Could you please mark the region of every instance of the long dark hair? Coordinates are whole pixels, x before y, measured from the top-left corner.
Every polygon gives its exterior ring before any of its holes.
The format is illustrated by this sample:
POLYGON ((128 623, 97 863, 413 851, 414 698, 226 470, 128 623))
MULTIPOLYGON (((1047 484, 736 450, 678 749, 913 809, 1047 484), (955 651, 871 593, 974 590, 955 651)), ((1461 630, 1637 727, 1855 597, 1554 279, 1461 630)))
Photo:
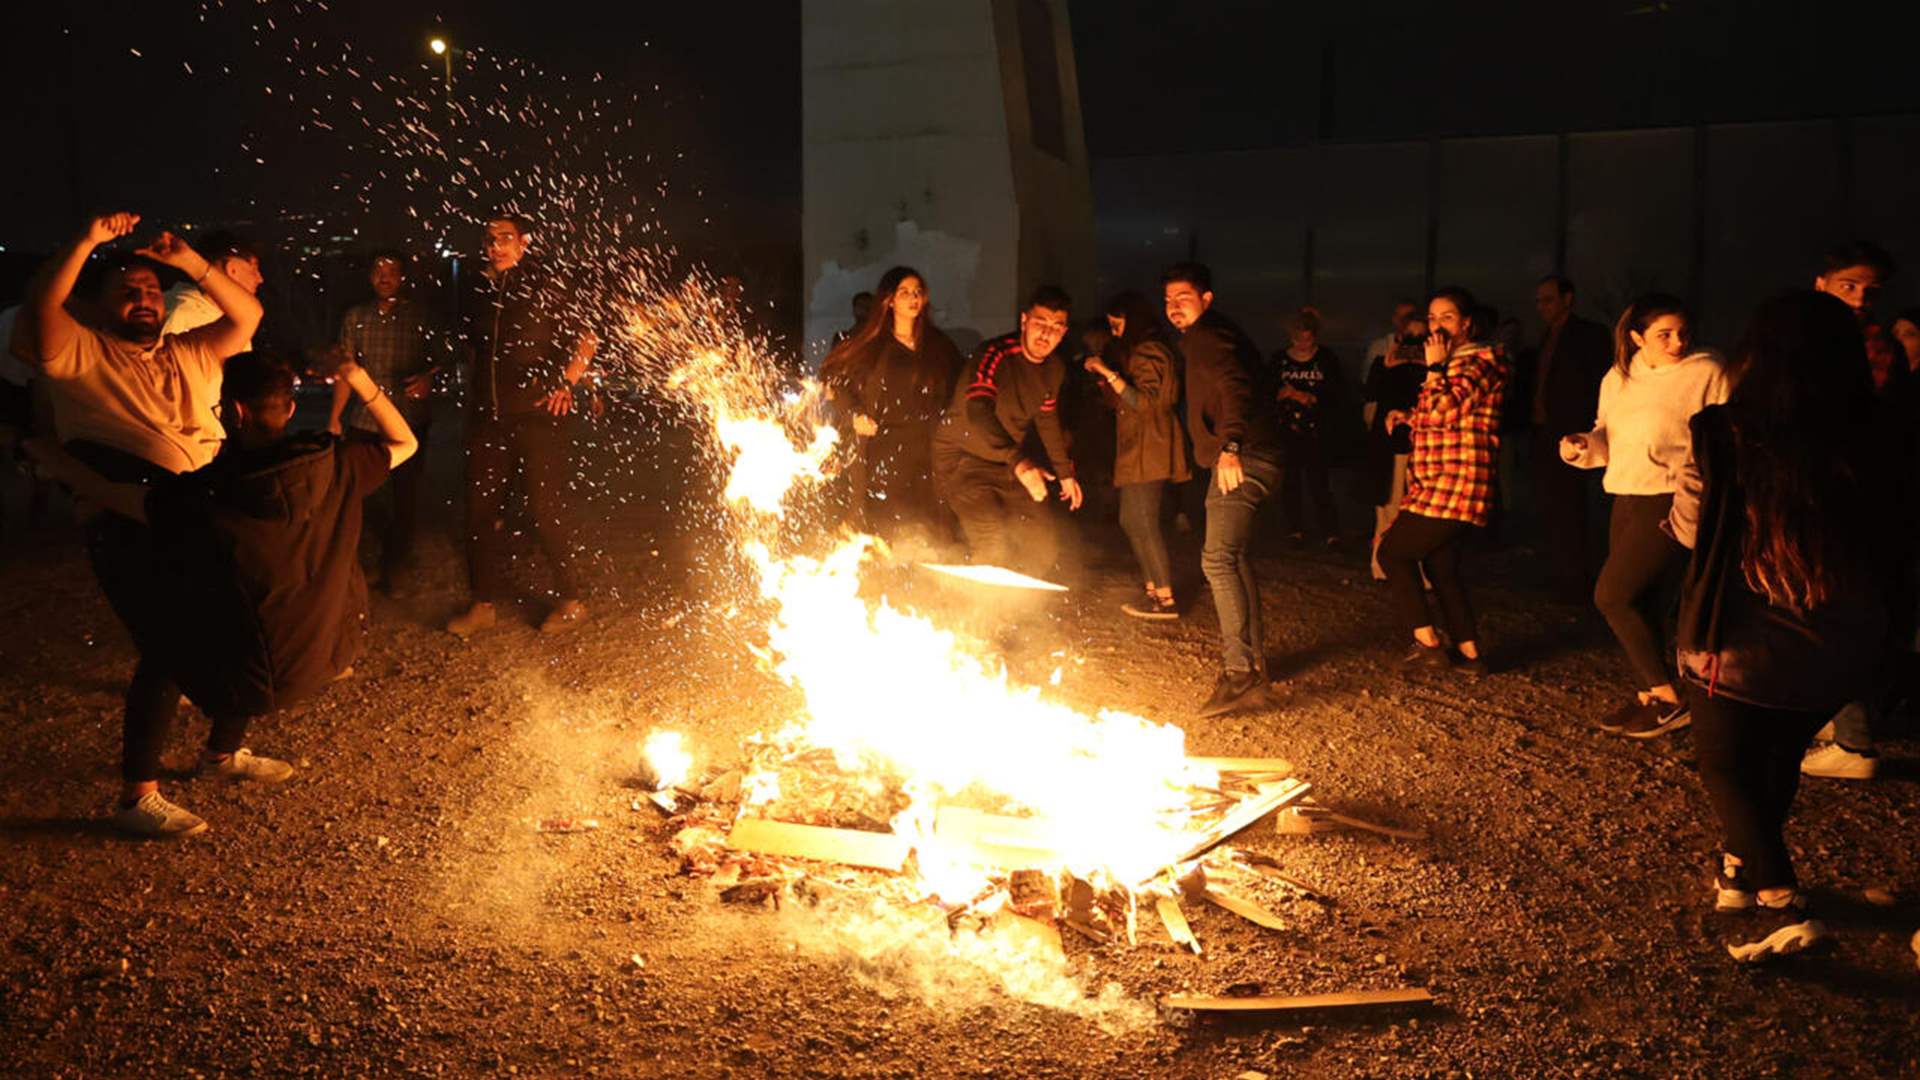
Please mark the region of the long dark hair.
POLYGON ((1159 322, 1160 313, 1144 294, 1132 289, 1115 295, 1109 302, 1105 310, 1106 315, 1123 318, 1124 324, 1123 334, 1112 342, 1113 354, 1123 362, 1136 346, 1145 341, 1164 338, 1159 322))
MULTIPOLYGON (((896 266, 884 272, 875 289, 875 300, 867 317, 850 336, 832 348, 822 362, 820 372, 823 380, 831 382, 855 382, 864 376, 864 371, 876 357, 875 343, 892 332, 894 294, 908 278, 918 279, 925 287, 926 278, 910 266, 896 266)), ((933 326, 930 301, 917 317, 913 331, 913 345, 917 350, 933 326)))
POLYGON ((1837 298, 1809 290, 1789 292, 1768 300, 1755 311, 1737 353, 1734 387, 1728 405, 1734 438, 1736 472, 1745 503, 1740 567, 1747 585, 1774 605, 1803 611, 1826 603, 1855 581, 1860 569, 1859 544, 1868 533, 1866 475, 1874 457, 1870 426, 1862 421, 1874 413, 1873 392, 1861 331, 1854 313, 1837 298))
POLYGON ((1454 347, 1477 343, 1492 328, 1482 323, 1486 316, 1486 311, 1471 291, 1461 286, 1446 286, 1437 290, 1429 296, 1428 305, 1430 310, 1433 300, 1446 299, 1455 306, 1467 325, 1466 340, 1449 342, 1454 347))
POLYGON ((1691 327, 1694 321, 1692 314, 1683 300, 1668 293, 1646 293, 1634 300, 1622 313, 1614 326, 1614 366, 1624 380, 1629 378, 1632 359, 1638 349, 1632 342, 1632 334, 1644 335, 1656 320, 1669 316, 1678 316, 1691 327))

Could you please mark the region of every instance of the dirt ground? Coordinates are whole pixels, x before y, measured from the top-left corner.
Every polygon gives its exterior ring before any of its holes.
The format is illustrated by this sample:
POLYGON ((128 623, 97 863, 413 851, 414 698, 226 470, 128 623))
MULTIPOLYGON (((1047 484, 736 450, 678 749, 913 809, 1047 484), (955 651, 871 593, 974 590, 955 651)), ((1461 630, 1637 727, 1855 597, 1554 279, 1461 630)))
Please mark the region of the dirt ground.
MULTIPOLYGON (((435 629, 461 600, 462 562, 437 511, 419 585, 402 599, 376 598, 370 654, 317 702, 257 725, 249 744, 299 766, 284 789, 247 791, 176 775, 166 789, 213 824, 205 836, 174 844, 118 839, 103 822, 117 774, 119 699, 133 657, 65 526, 7 538, 0 567, 0 1056, 8 1076, 385 1075, 1235 1077, 1246 1071, 1321 1076, 1910 1076, 1920 1074, 1920 976, 1906 942, 1920 921, 1915 767, 1904 761, 1875 784, 1808 781, 1789 833, 1798 861, 1837 936, 1831 949, 1753 971, 1726 958, 1704 880, 1716 836, 1683 733, 1647 744, 1598 735, 1589 720, 1621 692, 1626 669, 1592 612, 1550 604, 1527 586, 1537 567, 1523 555, 1486 553, 1473 562, 1477 591, 1498 671, 1482 681, 1401 678, 1386 598, 1357 553, 1272 551, 1261 563, 1279 706, 1258 714, 1194 720, 1214 672, 1212 605, 1202 597, 1178 625, 1145 625, 1120 616, 1132 570, 1112 537, 1087 545, 1084 584, 1014 638, 1011 668, 1037 682, 1068 655, 1059 695, 1079 706, 1112 705, 1185 726, 1194 753, 1286 756, 1326 803, 1369 818, 1431 830, 1426 842, 1351 834, 1281 837, 1266 822, 1240 837, 1330 898, 1288 907, 1292 931, 1266 931, 1212 907, 1188 912, 1206 955, 1067 940, 1074 975, 1088 996, 1113 983, 1107 1010, 1029 1005, 974 974, 897 944, 824 931, 806 911, 732 907, 677 870, 661 814, 632 802, 635 745, 656 724, 679 727, 713 760, 793 708, 793 696, 755 668, 738 621, 701 600, 722 570, 711 539, 652 501, 601 499, 596 530, 616 595, 574 632, 542 638, 520 617, 466 644, 435 629), (1282 993, 1421 986, 1439 1001, 1427 1010, 1224 1022, 1152 1012, 1157 995, 1238 986, 1282 993), (598 818, 597 832, 543 836, 531 822, 556 815, 598 818)), ((188 710, 169 762, 189 763, 206 721, 188 710)), ((1888 752, 1912 758, 1911 729, 1888 752)))

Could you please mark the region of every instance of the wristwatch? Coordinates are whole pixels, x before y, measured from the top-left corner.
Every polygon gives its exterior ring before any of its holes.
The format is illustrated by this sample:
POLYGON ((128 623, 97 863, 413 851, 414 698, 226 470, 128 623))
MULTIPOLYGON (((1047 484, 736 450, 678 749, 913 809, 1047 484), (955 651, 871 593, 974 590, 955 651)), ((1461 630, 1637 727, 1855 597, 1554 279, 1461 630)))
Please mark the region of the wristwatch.
POLYGON ((1241 443, 1237 440, 1228 440, 1222 444, 1220 452, 1223 454, 1233 454, 1237 456, 1241 453, 1241 443))

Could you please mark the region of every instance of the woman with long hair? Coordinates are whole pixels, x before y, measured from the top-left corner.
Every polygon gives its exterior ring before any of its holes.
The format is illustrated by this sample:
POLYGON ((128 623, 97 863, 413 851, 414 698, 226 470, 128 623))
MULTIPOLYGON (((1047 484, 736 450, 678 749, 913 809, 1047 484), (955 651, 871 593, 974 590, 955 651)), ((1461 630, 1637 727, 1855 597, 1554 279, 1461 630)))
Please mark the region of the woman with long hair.
POLYGON ((884 273, 875 291, 876 300, 866 320, 822 360, 821 374, 855 439, 855 503, 862 507, 867 527, 892 543, 912 528, 937 538, 942 513, 932 485, 932 438, 963 362, 949 338, 933 325, 924 277, 910 267, 895 267, 884 273))
POLYGON ((1866 696, 1880 663, 1887 615, 1883 591, 1891 538, 1878 519, 1892 509, 1882 437, 1875 430, 1873 392, 1861 330, 1852 312, 1835 298, 1808 291, 1783 294, 1758 308, 1736 355, 1735 383, 1727 404, 1702 409, 1691 422, 1691 454, 1682 467, 1668 523, 1675 538, 1692 552, 1683 583, 1678 628, 1678 663, 1692 717, 1698 772, 1723 829, 1724 847, 1716 875, 1716 909, 1756 917, 1732 935, 1728 951, 1742 961, 1798 950, 1825 935, 1798 888, 1782 830, 1798 786, 1802 753, 1833 710, 1866 696))
POLYGON ((1563 461, 1578 469, 1604 468, 1603 488, 1612 498, 1608 553, 1595 587, 1594 602, 1627 655, 1638 681, 1637 693, 1598 721, 1601 730, 1636 738, 1650 738, 1686 725, 1689 714, 1668 672, 1668 655, 1660 640, 1667 610, 1662 603, 1684 561, 1684 552, 1663 529, 1673 501, 1673 474, 1685 460, 1690 446, 1689 422, 1700 409, 1726 401, 1730 385, 1717 354, 1691 348, 1691 314, 1683 301, 1670 295, 1654 293, 1637 298, 1621 315, 1615 327, 1615 362, 1601 382, 1595 426, 1589 433, 1563 436, 1558 450, 1563 461))
POLYGON ((1422 572, 1435 591, 1459 670, 1474 676, 1486 673, 1473 614, 1462 579, 1460 561, 1469 528, 1486 526, 1496 498, 1495 474, 1500 439, 1498 427, 1508 378, 1507 364, 1479 336, 1484 328, 1475 325, 1476 300, 1467 290, 1451 286, 1435 292, 1428 305, 1429 334, 1424 345, 1427 375, 1413 409, 1388 413, 1386 429, 1410 428, 1411 436, 1407 488, 1401 510, 1379 545, 1378 556, 1404 622, 1411 627, 1414 643, 1403 661, 1403 668, 1451 669, 1457 667, 1428 610, 1422 572))
POLYGON ((1161 512, 1167 485, 1185 482, 1191 475, 1186 434, 1179 409, 1182 377, 1178 354, 1160 326, 1157 312, 1142 294, 1127 291, 1114 299, 1107 309, 1112 338, 1104 356, 1096 355, 1085 362, 1086 371, 1102 381, 1116 412, 1114 480, 1120 495, 1120 522, 1134 553, 1145 583, 1145 597, 1122 606, 1125 613, 1138 618, 1166 620, 1179 617, 1173 591, 1173 571, 1161 524, 1161 512))

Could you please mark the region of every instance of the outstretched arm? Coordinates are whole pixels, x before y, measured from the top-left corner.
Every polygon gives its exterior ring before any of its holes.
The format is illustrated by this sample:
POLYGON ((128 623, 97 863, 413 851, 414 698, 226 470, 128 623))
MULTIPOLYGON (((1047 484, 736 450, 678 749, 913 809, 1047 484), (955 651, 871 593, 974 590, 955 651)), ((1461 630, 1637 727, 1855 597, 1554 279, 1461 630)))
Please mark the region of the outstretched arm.
POLYGON ((31 438, 23 441, 22 446, 44 474, 70 488, 78 498, 104 507, 108 510, 143 524, 147 522, 146 500, 149 490, 144 484, 111 482, 69 454, 55 440, 44 438, 31 438))

